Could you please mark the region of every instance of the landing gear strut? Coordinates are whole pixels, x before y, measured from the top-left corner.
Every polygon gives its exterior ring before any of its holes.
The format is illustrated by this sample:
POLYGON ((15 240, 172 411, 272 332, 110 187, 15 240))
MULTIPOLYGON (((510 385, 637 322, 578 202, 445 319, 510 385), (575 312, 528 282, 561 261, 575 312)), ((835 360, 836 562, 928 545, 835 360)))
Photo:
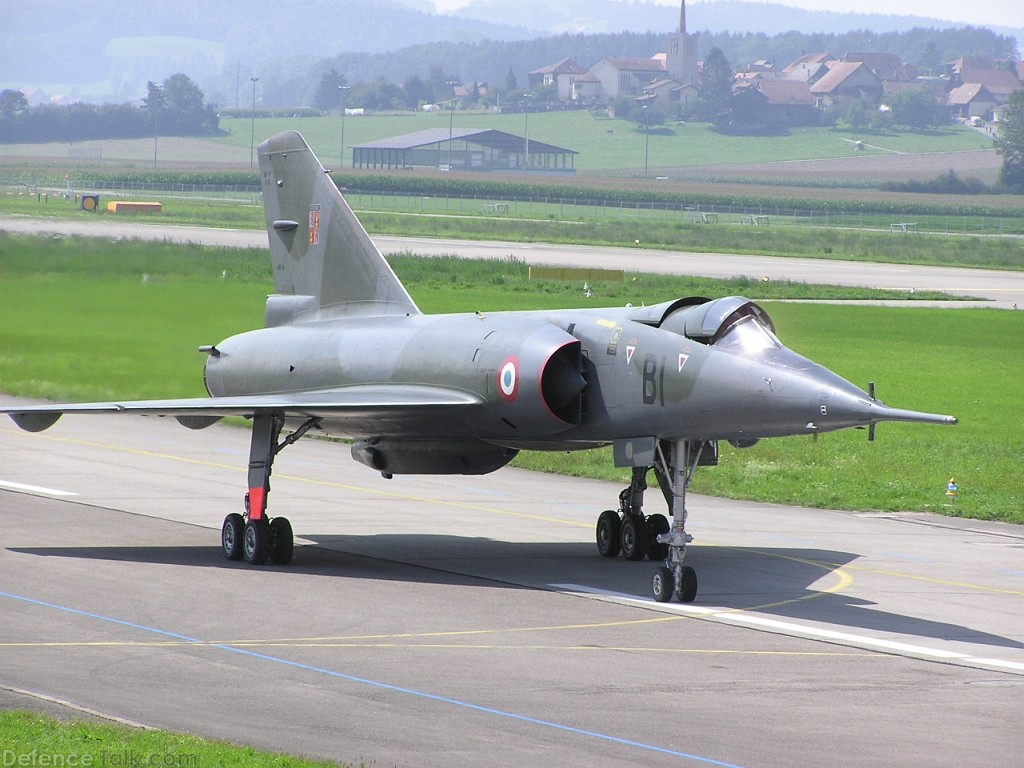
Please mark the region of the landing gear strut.
POLYGON ((598 519, 596 535, 599 554, 605 557, 615 557, 621 552, 627 560, 640 561, 646 556, 653 560, 665 560, 655 573, 652 582, 652 590, 656 601, 666 602, 675 598, 682 602, 693 602, 697 593, 697 578, 695 570, 684 563, 686 548, 693 538, 686 530, 687 512, 685 506, 686 490, 699 464, 717 464, 717 446, 713 443, 691 440, 655 441, 649 460, 653 463, 632 467, 631 484, 620 493, 618 511, 606 510, 598 519), (674 521, 670 524, 664 514, 647 515, 642 512, 643 496, 647 488, 646 475, 653 469, 674 521))
POLYGON ((267 516, 267 497, 270 490, 270 477, 275 456, 287 446, 295 442, 320 423, 321 418, 311 417, 294 432, 278 442, 284 423, 284 415, 277 413, 255 414, 253 421, 248 477, 249 490, 245 497, 245 514, 232 513, 225 517, 222 528, 221 543, 226 559, 235 561, 243 559, 253 565, 261 565, 268 561, 280 565, 288 564, 292 559, 294 544, 292 528, 287 518, 278 517, 271 520, 267 516))

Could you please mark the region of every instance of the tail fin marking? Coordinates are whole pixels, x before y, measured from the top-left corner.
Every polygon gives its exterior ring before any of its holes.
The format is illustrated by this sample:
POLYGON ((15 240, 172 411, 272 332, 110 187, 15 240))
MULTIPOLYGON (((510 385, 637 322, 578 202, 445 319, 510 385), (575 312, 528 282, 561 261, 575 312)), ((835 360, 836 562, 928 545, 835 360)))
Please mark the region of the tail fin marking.
POLYGON ((419 309, 370 238, 324 168, 299 133, 289 130, 259 144, 259 161, 267 227, 277 295, 296 298, 287 304, 304 308, 302 312, 288 314, 295 319, 311 319, 332 317, 419 314, 419 309))

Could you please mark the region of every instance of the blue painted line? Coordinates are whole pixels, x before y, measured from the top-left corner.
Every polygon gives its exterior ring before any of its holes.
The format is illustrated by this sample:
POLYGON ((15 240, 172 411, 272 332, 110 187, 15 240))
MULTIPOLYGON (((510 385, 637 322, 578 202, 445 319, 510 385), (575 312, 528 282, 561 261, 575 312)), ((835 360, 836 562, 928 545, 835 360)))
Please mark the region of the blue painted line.
POLYGON ((3 597, 33 605, 52 609, 67 613, 155 634, 185 642, 196 643, 202 643, 198 639, 142 625, 56 604, 27 597, 8 593, 0 591, 0 597, 3 597))
MULTIPOLYGON (((216 644, 209 646, 240 655, 387 691, 445 704, 484 714, 490 715, 655 753, 667 755, 721 768, 743 768, 738 765, 672 749, 532 717, 448 697, 394 685, 262 653, 226 644, 216 644)), ((201 640, 184 635, 57 604, 0 591, 0 597, 120 626, 126 627, 188 643, 203 644, 201 640)))

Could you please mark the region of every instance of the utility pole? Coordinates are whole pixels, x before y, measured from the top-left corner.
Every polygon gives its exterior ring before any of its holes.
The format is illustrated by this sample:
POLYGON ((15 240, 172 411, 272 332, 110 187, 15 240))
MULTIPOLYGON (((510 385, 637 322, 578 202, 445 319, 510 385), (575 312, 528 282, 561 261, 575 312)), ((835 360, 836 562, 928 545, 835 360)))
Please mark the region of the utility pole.
POLYGON ((351 88, 351 86, 342 85, 337 87, 341 94, 341 134, 340 163, 339 168, 343 169, 345 162, 345 121, 346 115, 347 93, 351 88))
POLYGON ((259 78, 254 76, 250 78, 252 85, 252 98, 251 121, 251 133, 250 156, 250 168, 254 168, 254 154, 255 122, 256 88, 256 84, 259 78))
POLYGON ((644 119, 645 147, 645 154, 644 177, 646 179, 648 175, 649 142, 648 109, 648 105, 644 104, 642 107, 642 112, 644 119))

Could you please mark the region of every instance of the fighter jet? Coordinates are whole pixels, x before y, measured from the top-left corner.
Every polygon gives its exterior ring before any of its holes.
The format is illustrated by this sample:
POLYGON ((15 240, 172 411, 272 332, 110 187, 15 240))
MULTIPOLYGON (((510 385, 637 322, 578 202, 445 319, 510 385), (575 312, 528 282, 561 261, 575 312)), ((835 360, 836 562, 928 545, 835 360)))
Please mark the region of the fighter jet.
POLYGON ((652 306, 432 315, 422 314, 301 135, 286 131, 260 144, 258 156, 275 290, 266 301, 265 326, 204 347, 206 398, 2 407, 23 430, 40 431, 52 426, 62 414, 127 413, 172 416, 185 426, 199 430, 229 415, 252 419, 245 512, 225 516, 220 543, 227 559, 286 564, 293 558, 293 533, 288 519, 269 516, 267 502, 273 463, 279 452, 310 432, 350 438, 352 458, 383 474, 485 474, 505 466, 520 450, 573 451, 612 445, 616 466, 633 468, 631 483, 619 496, 618 509, 601 512, 596 525, 597 549, 601 556, 665 561, 653 574, 652 591, 657 601, 696 599, 698 577, 685 558, 688 543, 686 493, 697 467, 717 464, 719 440, 744 448, 763 438, 815 434, 891 421, 955 425, 955 417, 894 408, 780 343, 767 312, 745 297, 681 298, 652 306), (670 515, 644 513, 643 499, 651 469, 666 500, 670 515))

